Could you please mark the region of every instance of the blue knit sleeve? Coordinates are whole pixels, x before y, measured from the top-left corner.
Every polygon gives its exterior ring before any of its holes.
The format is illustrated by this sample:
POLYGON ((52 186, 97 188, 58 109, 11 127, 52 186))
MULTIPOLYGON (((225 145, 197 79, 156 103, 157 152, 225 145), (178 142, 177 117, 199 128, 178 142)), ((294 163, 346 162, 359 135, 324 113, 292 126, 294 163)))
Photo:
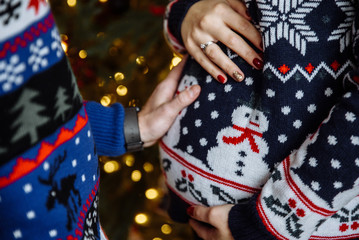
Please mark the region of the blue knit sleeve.
POLYGON ((122 105, 117 103, 112 105, 111 107, 105 107, 98 103, 89 101, 85 103, 86 110, 88 115, 98 155, 113 156, 118 156, 123 154, 126 152, 125 147, 125 143, 123 127, 124 121, 124 109, 122 105))

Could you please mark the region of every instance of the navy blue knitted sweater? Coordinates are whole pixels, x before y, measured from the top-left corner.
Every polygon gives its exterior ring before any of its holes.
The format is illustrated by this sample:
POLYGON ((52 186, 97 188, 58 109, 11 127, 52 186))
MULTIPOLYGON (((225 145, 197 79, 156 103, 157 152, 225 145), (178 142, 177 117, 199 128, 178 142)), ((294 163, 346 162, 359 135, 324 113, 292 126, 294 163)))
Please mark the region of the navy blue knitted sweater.
MULTIPOLYGON (((359 76, 358 68, 359 44, 358 0, 245 0, 254 23, 262 34, 264 46, 264 68, 260 71, 254 69, 229 48, 218 43, 222 49, 244 72, 246 79, 240 84, 231 79, 224 85, 217 82, 192 59, 186 63, 179 89, 195 83, 201 84, 202 92, 196 102, 182 111, 161 143, 161 157, 163 169, 172 199, 169 212, 174 220, 187 221, 185 210, 189 205, 198 204, 209 206, 227 204, 235 204, 229 215, 229 225, 234 239, 348 239, 359 238, 359 76)), ((168 5, 165 22, 165 32, 168 40, 175 50, 184 51, 180 32, 181 22, 186 12, 196 1, 177 0, 168 5)))
POLYGON ((123 130, 124 110, 118 103, 107 109, 96 102, 88 102, 84 105, 71 70, 61 46, 60 38, 47 2, 43 0, 0 1, 0 177, 0 239, 34 239, 39 240, 52 239, 63 240, 90 239, 106 239, 100 228, 98 216, 98 200, 99 174, 97 154, 104 155, 119 155, 125 152, 123 130))

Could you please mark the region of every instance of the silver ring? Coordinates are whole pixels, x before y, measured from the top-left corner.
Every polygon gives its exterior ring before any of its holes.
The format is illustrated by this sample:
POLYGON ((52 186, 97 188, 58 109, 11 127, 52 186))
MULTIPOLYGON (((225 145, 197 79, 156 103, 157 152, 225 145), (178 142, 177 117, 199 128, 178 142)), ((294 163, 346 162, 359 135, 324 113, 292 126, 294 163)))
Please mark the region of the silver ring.
POLYGON ((217 42, 215 41, 208 41, 208 42, 200 44, 200 48, 201 48, 204 53, 206 49, 209 45, 214 44, 217 42))

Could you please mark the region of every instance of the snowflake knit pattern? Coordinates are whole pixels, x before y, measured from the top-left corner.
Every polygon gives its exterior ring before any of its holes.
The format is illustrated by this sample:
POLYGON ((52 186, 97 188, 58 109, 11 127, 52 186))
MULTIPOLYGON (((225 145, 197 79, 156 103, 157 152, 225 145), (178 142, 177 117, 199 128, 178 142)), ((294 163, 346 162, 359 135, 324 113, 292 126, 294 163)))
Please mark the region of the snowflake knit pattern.
MULTIPOLYGON (((240 84, 231 79, 224 85, 217 82, 192 59, 187 61, 178 90, 180 91, 195 83, 201 85, 202 91, 196 102, 180 113, 174 124, 160 144, 162 166, 172 199, 169 211, 172 218, 179 221, 186 221, 185 209, 190 205, 197 204, 208 206, 228 204, 235 204, 229 215, 229 225, 234 239, 359 239, 359 123, 358 26, 358 2, 351 0, 247 0, 246 4, 254 22, 262 34, 264 47, 264 68, 260 71, 254 69, 229 48, 218 42, 221 48, 242 70, 247 77, 240 84)), ((179 26, 187 9, 197 1, 177 0, 168 5, 165 21, 166 38, 175 50, 184 52, 179 26)))
POLYGON ((68 240, 91 239, 106 239, 100 228, 98 213, 99 172, 97 154, 119 155, 124 152, 123 125, 123 108, 119 105, 109 108, 104 108, 99 103, 89 102, 84 106, 73 74, 61 46, 60 38, 47 0, 2 0, 0 4, 0 106, 1 112, 0 131, 0 214, 2 221, 0 228, 0 239, 64 239, 68 240), (107 139, 114 139, 114 134, 118 135, 112 146, 108 146, 107 139), (115 120, 107 125, 105 118, 115 120))

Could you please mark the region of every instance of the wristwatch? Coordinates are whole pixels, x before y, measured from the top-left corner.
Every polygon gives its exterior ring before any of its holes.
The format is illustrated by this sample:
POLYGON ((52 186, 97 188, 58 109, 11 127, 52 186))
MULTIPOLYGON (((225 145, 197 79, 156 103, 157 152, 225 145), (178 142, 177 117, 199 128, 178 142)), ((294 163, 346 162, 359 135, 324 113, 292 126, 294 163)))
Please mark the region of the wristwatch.
POLYGON ((124 109, 125 111, 124 124, 124 128, 125 146, 127 151, 130 152, 139 151, 143 150, 143 143, 140 136, 139 126, 137 113, 141 110, 137 107, 129 107, 124 109))

